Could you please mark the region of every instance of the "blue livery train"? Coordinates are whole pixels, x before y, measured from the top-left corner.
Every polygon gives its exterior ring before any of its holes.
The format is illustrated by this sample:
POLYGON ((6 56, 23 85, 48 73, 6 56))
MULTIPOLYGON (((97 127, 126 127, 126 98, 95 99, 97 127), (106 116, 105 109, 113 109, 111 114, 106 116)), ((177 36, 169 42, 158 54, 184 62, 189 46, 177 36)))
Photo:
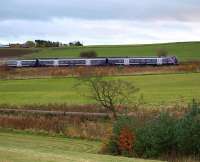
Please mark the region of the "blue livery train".
POLYGON ((8 60, 7 62, 7 66, 12 67, 54 67, 73 66, 97 66, 116 65, 142 65, 177 65, 178 63, 178 59, 174 56, 169 56, 165 57, 119 57, 91 58, 48 58, 44 59, 40 58, 28 60, 8 60))

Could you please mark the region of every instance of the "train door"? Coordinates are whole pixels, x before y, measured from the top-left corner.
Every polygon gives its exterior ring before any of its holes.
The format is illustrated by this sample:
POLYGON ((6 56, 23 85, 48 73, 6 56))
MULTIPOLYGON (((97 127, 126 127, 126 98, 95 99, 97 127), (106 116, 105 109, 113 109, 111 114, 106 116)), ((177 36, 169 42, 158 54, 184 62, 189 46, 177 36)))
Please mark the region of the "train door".
POLYGON ((162 63, 162 58, 157 58, 157 65, 162 65, 163 61, 162 63))
POLYGON ((58 60, 54 60, 53 66, 59 66, 59 64, 58 60))
POLYGON ((90 59, 86 59, 86 66, 90 66, 91 64, 91 60, 90 59))
POLYGON ((17 61, 17 67, 22 67, 22 62, 21 61, 17 61))
POLYGON ((124 65, 129 65, 129 59, 124 59, 124 65))

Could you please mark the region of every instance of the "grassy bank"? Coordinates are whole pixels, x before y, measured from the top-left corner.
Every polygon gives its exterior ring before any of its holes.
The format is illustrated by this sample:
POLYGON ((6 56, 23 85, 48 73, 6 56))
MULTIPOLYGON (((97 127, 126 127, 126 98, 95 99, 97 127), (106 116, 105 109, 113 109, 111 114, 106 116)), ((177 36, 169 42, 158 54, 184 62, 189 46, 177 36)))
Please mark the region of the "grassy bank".
POLYGON ((98 56, 103 57, 110 56, 112 57, 119 56, 123 57, 128 56, 155 56, 158 49, 162 48, 166 49, 169 53, 170 55, 174 55, 178 57, 181 61, 200 60, 200 54, 199 56, 200 46, 200 42, 186 42, 184 43, 175 43, 159 44, 139 45, 123 45, 103 46, 95 46, 75 47, 71 47, 54 49, 48 48, 50 49, 43 49, 39 52, 25 56, 25 58, 31 58, 40 57, 44 58, 53 57, 79 57, 80 52, 85 51, 89 51, 93 50, 97 52, 98 56))
MULTIPOLYGON (((80 87, 77 86, 77 80, 73 78, 56 78, 54 79, 40 79, 18 80, 0 80, 0 104, 12 104, 16 105, 33 104, 44 104, 55 103, 62 104, 60 103, 75 104, 90 104, 95 102, 85 97, 88 93, 88 89, 83 85, 80 87)), ((200 73, 190 73, 186 74, 175 74, 155 75, 133 76, 115 77, 133 82, 136 86, 140 88, 140 93, 139 91, 138 96, 142 95, 145 102, 149 105, 161 105, 168 104, 182 100, 189 102, 193 98, 200 98, 200 89, 199 85, 200 79, 200 73)))
POLYGON ((151 162, 151 160, 147 160, 128 158, 110 156, 102 155, 98 155, 97 153, 100 148, 101 143, 96 141, 81 140, 77 139, 72 139, 57 137, 52 137, 35 135, 31 135, 16 133, 8 133, 0 132, 0 157, 1 161, 12 162, 28 162, 26 161, 33 162, 72 162, 117 162, 151 162))

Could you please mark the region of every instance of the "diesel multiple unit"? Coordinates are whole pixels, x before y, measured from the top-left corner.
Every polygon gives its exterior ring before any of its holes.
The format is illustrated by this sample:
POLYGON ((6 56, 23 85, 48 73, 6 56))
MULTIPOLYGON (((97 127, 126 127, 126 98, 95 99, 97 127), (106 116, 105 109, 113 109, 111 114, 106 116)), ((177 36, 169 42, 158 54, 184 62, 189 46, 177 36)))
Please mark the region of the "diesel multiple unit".
POLYGON ((41 59, 23 60, 10 60, 7 62, 7 66, 12 67, 53 67, 72 66, 96 66, 115 65, 174 65, 178 64, 178 61, 176 57, 174 56, 170 56, 166 57, 130 57, 122 58, 124 57, 114 58, 110 57, 104 58, 71 58, 73 59, 68 58, 62 59, 63 58, 47 59, 41 59))

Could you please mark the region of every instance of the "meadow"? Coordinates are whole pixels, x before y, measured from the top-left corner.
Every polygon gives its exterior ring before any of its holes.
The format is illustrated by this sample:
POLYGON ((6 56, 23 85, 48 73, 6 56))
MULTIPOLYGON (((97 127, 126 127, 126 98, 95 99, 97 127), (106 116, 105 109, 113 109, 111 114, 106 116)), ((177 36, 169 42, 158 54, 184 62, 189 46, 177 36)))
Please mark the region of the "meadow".
MULTIPOLYGON (((92 104, 95 102, 87 97, 88 93, 88 88, 81 82, 74 78, 54 78, 50 79, 41 79, 7 80, 0 80, 0 104, 20 105, 39 104, 53 104, 55 103, 60 104, 65 103, 69 105, 75 105, 92 104)), ((182 101, 189 102, 194 98, 200 98, 200 85, 199 87, 200 79, 200 73, 187 73, 183 74, 166 74, 148 75, 132 76, 110 77, 110 79, 119 79, 131 81, 134 85, 140 89, 136 97, 143 97, 144 102, 149 106, 162 105, 167 105, 178 102, 182 101)))
POLYGON ((137 45, 117 45, 97 46, 92 46, 76 47, 56 48, 52 48, 40 49, 40 51, 32 54, 26 55, 25 54, 24 58, 47 58, 72 57, 79 57, 81 51, 96 51, 99 57, 105 57, 109 56, 114 57, 138 56, 156 56, 158 49, 164 49, 168 51, 169 55, 174 55, 178 57, 180 61, 189 61, 200 60, 200 54, 199 56, 200 46, 200 42, 185 42, 181 43, 175 43, 157 44, 137 45))
POLYGON ((160 161, 146 160, 139 159, 120 157, 116 157, 107 155, 103 155, 97 154, 100 148, 101 144, 99 141, 93 141, 77 139, 72 139, 61 137, 53 137, 37 135, 29 135, 31 134, 12 132, 12 133, 1 131, 0 134, 0 161, 11 162, 41 162, 87 162, 132 162, 158 162, 160 161))

